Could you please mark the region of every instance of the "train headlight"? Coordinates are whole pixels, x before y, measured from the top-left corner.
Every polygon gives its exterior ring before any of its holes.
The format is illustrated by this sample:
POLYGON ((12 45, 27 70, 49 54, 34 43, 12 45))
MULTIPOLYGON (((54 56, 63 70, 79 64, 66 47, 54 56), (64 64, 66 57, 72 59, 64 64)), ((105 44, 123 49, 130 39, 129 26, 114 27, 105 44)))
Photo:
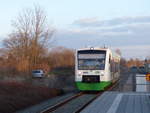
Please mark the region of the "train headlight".
POLYGON ((82 72, 79 71, 78 74, 80 77, 82 74, 82 72))
POLYGON ((104 72, 100 72, 102 73, 99 75, 104 76, 104 72))

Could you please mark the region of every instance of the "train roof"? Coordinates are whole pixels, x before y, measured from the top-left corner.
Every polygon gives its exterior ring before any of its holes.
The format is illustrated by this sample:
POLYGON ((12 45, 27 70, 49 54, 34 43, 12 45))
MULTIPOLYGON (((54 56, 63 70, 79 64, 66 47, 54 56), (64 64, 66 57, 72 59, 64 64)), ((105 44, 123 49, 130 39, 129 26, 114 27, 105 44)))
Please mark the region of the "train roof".
POLYGON ((84 50, 111 50, 109 48, 105 48, 97 47, 89 47, 85 48, 77 49, 77 51, 84 50))
POLYGON ((89 47, 85 48, 77 49, 77 51, 88 50, 102 50, 111 51, 113 57, 121 59, 120 58, 121 56, 115 52, 114 52, 109 48, 96 47, 89 47))

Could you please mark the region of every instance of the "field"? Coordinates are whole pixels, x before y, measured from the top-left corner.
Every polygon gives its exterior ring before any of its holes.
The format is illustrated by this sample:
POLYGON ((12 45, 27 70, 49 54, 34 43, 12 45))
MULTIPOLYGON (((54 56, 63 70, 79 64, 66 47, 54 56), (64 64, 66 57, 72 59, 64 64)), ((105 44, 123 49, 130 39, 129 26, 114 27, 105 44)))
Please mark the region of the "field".
POLYGON ((43 86, 34 86, 30 84, 25 83, 13 82, 8 82, 4 81, 6 82, 0 82, 0 113, 12 113, 18 110, 20 110, 33 105, 41 102, 45 100, 56 96, 62 94, 62 91, 57 89, 54 89, 43 86))

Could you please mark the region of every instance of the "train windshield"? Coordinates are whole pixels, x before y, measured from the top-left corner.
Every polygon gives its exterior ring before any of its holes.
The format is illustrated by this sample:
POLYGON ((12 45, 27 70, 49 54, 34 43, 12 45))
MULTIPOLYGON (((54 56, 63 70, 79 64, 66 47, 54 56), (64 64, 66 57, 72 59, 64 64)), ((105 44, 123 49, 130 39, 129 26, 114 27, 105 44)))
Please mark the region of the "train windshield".
POLYGON ((105 63, 106 51, 91 50, 85 50, 87 51, 83 50, 85 51, 79 51, 78 54, 78 69, 81 70, 104 70, 105 66, 105 63))

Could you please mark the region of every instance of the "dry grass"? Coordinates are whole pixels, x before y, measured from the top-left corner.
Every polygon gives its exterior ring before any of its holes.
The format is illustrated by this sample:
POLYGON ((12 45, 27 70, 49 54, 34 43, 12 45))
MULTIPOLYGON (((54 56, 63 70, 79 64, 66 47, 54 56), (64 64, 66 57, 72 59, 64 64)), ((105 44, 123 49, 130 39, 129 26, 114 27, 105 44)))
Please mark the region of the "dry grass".
POLYGON ((28 84, 15 82, 0 82, 0 113, 12 113, 16 111, 30 106, 41 102, 42 101, 53 97, 61 94, 62 92, 59 90, 55 89, 51 89, 47 87, 42 87, 44 86, 39 87, 28 84))

